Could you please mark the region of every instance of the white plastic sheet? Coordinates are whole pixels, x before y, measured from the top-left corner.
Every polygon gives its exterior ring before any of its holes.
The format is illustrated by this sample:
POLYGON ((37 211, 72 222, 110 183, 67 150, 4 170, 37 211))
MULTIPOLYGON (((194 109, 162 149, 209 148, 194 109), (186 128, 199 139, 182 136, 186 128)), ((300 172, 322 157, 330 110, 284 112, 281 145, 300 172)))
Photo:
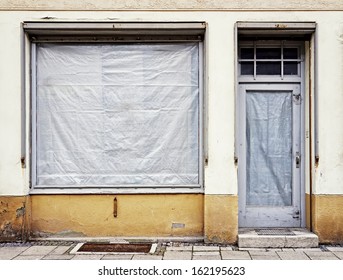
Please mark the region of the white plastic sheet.
POLYGON ((37 47, 37 185, 89 186, 114 185, 185 185, 199 184, 199 81, 198 43, 181 44, 124 44, 120 45, 106 44, 42 44, 37 47))
POLYGON ((292 96, 291 92, 247 92, 246 99, 246 112, 247 165, 247 205, 270 206, 288 206, 292 205, 292 96))

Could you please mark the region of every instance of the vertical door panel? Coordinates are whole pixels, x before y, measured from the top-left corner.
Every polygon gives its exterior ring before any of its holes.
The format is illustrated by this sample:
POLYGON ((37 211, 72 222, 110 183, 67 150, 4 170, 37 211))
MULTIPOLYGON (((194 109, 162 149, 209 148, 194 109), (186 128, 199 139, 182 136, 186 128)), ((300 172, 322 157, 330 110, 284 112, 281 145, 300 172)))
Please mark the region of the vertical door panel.
POLYGON ((239 99, 239 129, 240 157, 238 169, 239 173, 239 227, 297 227, 302 226, 299 213, 301 187, 300 180, 301 169, 296 166, 296 157, 300 154, 301 110, 300 102, 294 97, 300 96, 300 84, 248 84, 240 86, 239 99))

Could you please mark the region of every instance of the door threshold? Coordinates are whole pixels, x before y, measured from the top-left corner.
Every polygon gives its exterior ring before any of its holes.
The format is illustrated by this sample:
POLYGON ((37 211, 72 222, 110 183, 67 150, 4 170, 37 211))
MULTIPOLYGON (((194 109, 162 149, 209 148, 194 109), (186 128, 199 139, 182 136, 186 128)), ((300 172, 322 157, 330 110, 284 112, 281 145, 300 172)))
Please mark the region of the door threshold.
POLYGON ((318 236, 312 232, 305 228, 240 228, 238 235, 238 247, 241 248, 313 248, 319 246, 318 236))

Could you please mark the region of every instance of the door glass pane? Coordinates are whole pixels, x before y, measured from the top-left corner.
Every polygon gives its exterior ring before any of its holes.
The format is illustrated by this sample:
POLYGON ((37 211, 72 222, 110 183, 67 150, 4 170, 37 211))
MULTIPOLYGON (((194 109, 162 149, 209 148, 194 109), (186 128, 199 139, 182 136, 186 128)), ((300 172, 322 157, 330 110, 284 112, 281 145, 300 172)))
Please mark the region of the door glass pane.
POLYGON ((253 75, 254 73, 254 63, 252 62, 241 62, 241 75, 253 75))
POLYGON ((259 59, 281 59, 281 48, 257 48, 256 51, 256 58, 259 59))
POLYGON ((296 62, 284 62, 284 74, 287 75, 297 75, 298 73, 298 63, 296 62))
POLYGON ((240 58, 243 59, 254 59, 254 48, 241 48, 240 58))
POLYGON ((286 59, 297 59, 298 57, 298 48, 284 48, 283 51, 283 58, 286 59))
POLYGON ((246 165, 246 175, 247 193, 246 201, 247 205, 262 206, 288 206, 292 205, 292 92, 247 92, 246 99, 246 136, 247 146, 246 165))
POLYGON ((259 75, 281 75, 281 62, 257 62, 256 69, 256 74, 259 75))

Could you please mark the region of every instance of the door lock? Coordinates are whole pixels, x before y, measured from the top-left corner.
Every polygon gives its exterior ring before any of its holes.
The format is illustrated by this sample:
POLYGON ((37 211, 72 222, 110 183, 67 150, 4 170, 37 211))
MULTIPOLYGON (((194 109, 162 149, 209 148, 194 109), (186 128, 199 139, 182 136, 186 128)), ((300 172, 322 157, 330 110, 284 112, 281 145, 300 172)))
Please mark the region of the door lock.
POLYGON ((297 210, 295 212, 294 210, 293 217, 295 219, 299 219, 300 212, 301 211, 297 210))
POLYGON ((295 160, 296 162, 296 168, 299 168, 300 166, 301 160, 301 156, 299 152, 296 152, 295 160))

